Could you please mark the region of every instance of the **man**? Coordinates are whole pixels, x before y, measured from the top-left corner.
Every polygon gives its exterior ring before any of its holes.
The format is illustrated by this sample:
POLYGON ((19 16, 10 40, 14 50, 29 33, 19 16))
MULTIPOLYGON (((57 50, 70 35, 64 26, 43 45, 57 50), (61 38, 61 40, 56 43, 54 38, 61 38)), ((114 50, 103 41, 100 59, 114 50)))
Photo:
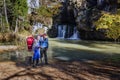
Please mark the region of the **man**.
POLYGON ((47 36, 48 35, 44 34, 40 36, 40 41, 39 41, 41 48, 40 52, 41 50, 41 60, 44 55, 44 58, 45 64, 48 64, 47 53, 48 45, 49 45, 47 36))

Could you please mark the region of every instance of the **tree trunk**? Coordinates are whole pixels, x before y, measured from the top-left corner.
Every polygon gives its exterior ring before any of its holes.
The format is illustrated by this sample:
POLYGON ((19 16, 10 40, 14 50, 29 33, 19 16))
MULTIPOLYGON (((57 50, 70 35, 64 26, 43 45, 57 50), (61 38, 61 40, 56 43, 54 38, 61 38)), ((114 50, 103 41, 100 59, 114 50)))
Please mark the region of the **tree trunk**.
POLYGON ((8 32, 9 30, 9 25, 7 13, 6 5, 6 1, 4 0, 4 10, 6 22, 8 27, 8 32))
POLYGON ((17 17, 16 22, 15 33, 19 32, 18 31, 18 19, 17 17))
POLYGON ((3 26, 3 21, 2 17, 3 17, 1 13, 0 14, 0 18, 1 18, 0 22, 1 26, 0 24, 1 30, 2 33, 4 29, 3 26))
POLYGON ((2 31, 2 14, 0 12, 0 25, 1 23, 0 28, 1 30, 0 31, 2 31))

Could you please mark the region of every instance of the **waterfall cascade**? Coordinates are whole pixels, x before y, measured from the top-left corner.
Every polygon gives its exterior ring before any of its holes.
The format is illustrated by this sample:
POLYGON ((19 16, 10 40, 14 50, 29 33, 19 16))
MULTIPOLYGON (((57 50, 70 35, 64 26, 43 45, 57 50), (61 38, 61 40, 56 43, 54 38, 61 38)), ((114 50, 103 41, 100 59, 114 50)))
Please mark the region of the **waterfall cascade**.
MULTIPOLYGON (((75 25, 76 25, 75 18, 77 15, 77 11, 72 9, 72 5, 71 7, 72 3, 70 6, 69 2, 72 2, 68 0, 64 0, 63 7, 61 9, 61 13, 58 15, 61 16, 57 19, 60 19, 60 22, 57 22, 61 24, 56 25, 55 26, 57 30, 58 33, 56 34, 58 34, 57 37, 57 38, 64 39, 79 39, 79 35, 77 34, 79 34, 75 25)), ((55 24, 57 24, 56 22, 55 24)))
POLYGON ((57 38, 62 39, 72 39, 76 40, 80 39, 79 34, 79 32, 78 32, 76 27, 75 27, 71 30, 70 31, 70 26, 68 25, 58 25, 57 28, 58 34, 57 38), (72 32, 72 36, 71 34, 72 32))
POLYGON ((75 40, 80 39, 79 37, 79 33, 76 27, 74 27, 73 35, 68 39, 77 39, 75 40))
POLYGON ((67 25, 58 25, 58 38, 65 38, 65 36, 67 25))

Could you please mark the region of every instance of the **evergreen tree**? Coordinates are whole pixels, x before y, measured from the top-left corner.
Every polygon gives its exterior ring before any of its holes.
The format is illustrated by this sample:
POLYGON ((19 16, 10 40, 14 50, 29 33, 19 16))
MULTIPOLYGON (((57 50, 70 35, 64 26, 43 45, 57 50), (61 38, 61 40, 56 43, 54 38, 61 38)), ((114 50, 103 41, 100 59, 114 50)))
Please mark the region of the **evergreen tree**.
POLYGON ((18 23, 19 20, 25 21, 24 20, 27 15, 28 11, 27 0, 11 0, 11 1, 13 4, 14 5, 13 8, 14 14, 13 12, 14 18, 14 23, 16 23, 15 32, 19 31, 18 30, 18 25, 19 21, 18 23))

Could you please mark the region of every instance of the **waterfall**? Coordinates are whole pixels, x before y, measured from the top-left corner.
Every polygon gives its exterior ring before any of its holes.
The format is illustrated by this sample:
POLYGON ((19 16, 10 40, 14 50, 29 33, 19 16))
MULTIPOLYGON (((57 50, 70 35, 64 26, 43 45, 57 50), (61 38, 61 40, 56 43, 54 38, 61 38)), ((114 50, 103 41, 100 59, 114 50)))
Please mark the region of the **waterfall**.
POLYGON ((73 39, 77 40, 80 39, 79 36, 79 32, 77 30, 76 26, 74 26, 73 30, 69 30, 72 29, 71 26, 67 25, 58 25, 57 28, 58 34, 57 38, 62 39, 73 39), (70 34, 73 33, 72 35, 70 34), (66 37, 66 35, 67 35, 67 36, 66 37))
POLYGON ((60 24, 58 27, 58 38, 60 38, 62 33, 62 28, 60 24))
POLYGON ((80 39, 79 36, 79 32, 78 32, 76 27, 74 27, 73 35, 68 39, 76 39, 74 40, 80 39))
POLYGON ((63 33, 63 38, 65 38, 66 31, 67 25, 63 25, 63 31, 62 29, 63 33))
POLYGON ((58 38, 65 38, 66 31, 67 25, 58 25, 58 38))

